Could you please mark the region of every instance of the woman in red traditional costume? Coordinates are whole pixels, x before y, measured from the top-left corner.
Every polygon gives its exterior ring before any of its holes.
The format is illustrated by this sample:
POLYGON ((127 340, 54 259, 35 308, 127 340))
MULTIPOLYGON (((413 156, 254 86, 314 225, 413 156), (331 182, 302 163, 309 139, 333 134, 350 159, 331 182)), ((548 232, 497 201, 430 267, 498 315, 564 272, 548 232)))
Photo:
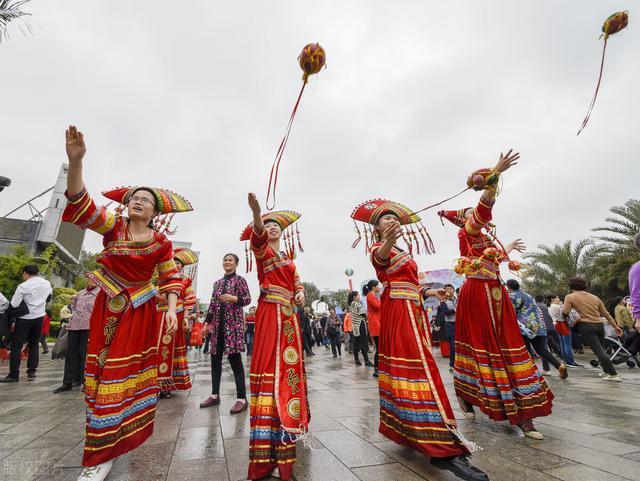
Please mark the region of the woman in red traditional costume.
POLYGON ((113 214, 104 207, 97 207, 85 187, 82 174, 83 160, 86 150, 83 135, 73 125, 66 132, 66 148, 69 164, 66 194, 68 201, 62 220, 94 231, 103 236, 104 249, 97 259, 101 268, 87 275, 100 287, 91 316, 85 375, 85 398, 87 406, 86 436, 83 461, 84 468, 79 481, 102 481, 110 471, 113 459, 139 446, 152 434, 158 391, 157 375, 159 319, 156 313, 155 298, 159 291, 167 294, 168 304, 166 316, 168 334, 172 334, 177 328, 176 304, 181 285, 174 261, 171 241, 151 227, 154 217, 159 214, 192 210, 190 204, 179 196, 162 189, 143 187, 121 188, 106 192, 105 196, 127 207, 128 217, 113 214), (154 270, 158 271, 158 289, 151 283, 154 270))
POLYGON ((375 199, 360 204, 352 214, 352 219, 365 223, 364 230, 367 241, 367 248, 378 279, 385 286, 381 298, 381 321, 378 345, 378 376, 380 399, 380 432, 394 442, 411 448, 430 457, 432 464, 441 469, 449 470, 462 479, 486 481, 488 476, 469 462, 467 457, 474 445, 466 441, 458 431, 453 413, 435 361, 432 354, 428 319, 423 307, 423 297, 444 296, 444 290, 427 289, 419 285, 417 264, 413 259, 413 252, 420 253, 420 238, 426 254, 432 251, 433 246, 424 226, 420 224, 414 229, 413 224, 420 222, 420 217, 401 204, 383 199, 375 199), (395 243, 403 235, 409 251, 403 250, 395 243))
POLYGON ((160 317, 160 333, 158 341, 158 354, 159 358, 158 377, 161 398, 170 398, 172 390, 189 390, 192 386, 186 354, 186 341, 187 321, 196 304, 196 298, 191 278, 183 274, 184 267, 198 262, 197 254, 192 250, 185 248, 176 248, 174 252, 174 261, 179 272, 181 286, 176 308, 178 320, 178 327, 173 335, 167 332, 167 319, 166 314, 168 307, 167 299, 165 294, 158 294, 157 312, 160 317))
POLYGON ((367 317, 370 334, 375 346, 374 363, 374 370, 373 377, 378 377, 378 349, 380 329, 380 314, 381 304, 378 296, 381 291, 381 287, 379 281, 375 280, 370 280, 363 288, 363 293, 366 297, 367 311, 367 317))
MULTIPOLYGON (((520 154, 509 151, 505 156, 501 154, 498 162, 494 168, 475 172, 467 182, 477 190, 483 189, 483 193, 477 206, 457 211, 442 211, 437 213, 461 228, 458 234, 461 257, 456 268, 457 272, 466 274, 466 280, 460 291, 456 315, 454 382, 457 398, 466 417, 475 418, 473 406, 477 406, 494 421, 507 420, 521 429, 526 436, 535 439, 542 439, 542 435, 534 429, 532 418, 551 414, 553 396, 525 346, 517 323, 516 312, 500 279, 500 264, 509 259, 508 254, 514 250, 522 251, 525 247, 519 238, 503 247, 488 230, 500 175, 516 163, 520 154)), ((510 262, 510 267, 518 267, 515 263, 510 262)))
MULTIPOLYGON (((247 226, 241 236, 241 241, 248 241, 256 261, 260 293, 255 322, 255 337, 250 368, 250 387, 251 391, 250 414, 250 436, 248 480, 264 479, 270 475, 290 481, 296 457, 295 442, 307 433, 310 416, 307 398, 306 376, 302 357, 303 347, 299 324, 295 312, 295 304, 304 305, 304 287, 300 282, 296 267, 293 262, 295 251, 293 228, 286 229, 299 219, 300 214, 292 211, 274 211, 261 215, 260 205, 254 194, 248 194, 248 202, 253 214, 253 223, 247 226), (281 239, 284 239, 286 253, 281 251, 281 239)), ((249 264, 250 252, 246 257, 249 264)), ((301 249, 298 234, 298 245, 301 249)))

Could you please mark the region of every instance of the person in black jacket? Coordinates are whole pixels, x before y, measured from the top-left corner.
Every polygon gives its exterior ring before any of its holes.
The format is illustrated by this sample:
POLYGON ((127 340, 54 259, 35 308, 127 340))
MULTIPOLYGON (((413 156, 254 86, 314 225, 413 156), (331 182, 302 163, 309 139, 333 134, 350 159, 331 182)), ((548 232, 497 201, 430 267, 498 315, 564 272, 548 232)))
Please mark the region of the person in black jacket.
POLYGON ((315 355, 313 352, 311 347, 313 343, 312 334, 311 321, 310 319, 311 311, 309 306, 305 306, 302 310, 298 308, 298 316, 299 318, 304 350, 307 355, 315 355))
POLYGON ((453 285, 449 284, 445 284, 444 288, 446 292, 445 298, 441 302, 437 309, 436 318, 436 323, 437 325, 439 320, 443 326, 446 333, 446 338, 449 342, 450 347, 449 360, 449 371, 453 372, 455 357, 455 316, 457 304, 457 299, 455 296, 455 290, 453 285))

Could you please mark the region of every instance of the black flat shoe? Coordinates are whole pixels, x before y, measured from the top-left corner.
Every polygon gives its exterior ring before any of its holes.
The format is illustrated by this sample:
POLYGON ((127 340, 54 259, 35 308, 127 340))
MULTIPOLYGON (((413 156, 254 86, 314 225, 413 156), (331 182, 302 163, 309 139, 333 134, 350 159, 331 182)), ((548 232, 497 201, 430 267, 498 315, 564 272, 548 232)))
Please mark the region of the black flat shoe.
POLYGON ((1 379, 0 378, 0 383, 15 383, 19 382, 19 379, 10 377, 11 376, 6 376, 5 378, 1 379))
POLYGON ((64 385, 63 383, 63 385, 53 390, 53 393, 58 393, 62 392, 69 391, 73 388, 72 387, 71 385, 64 385))
POLYGON ((370 367, 374 367, 374 364, 370 362, 368 362, 364 364, 366 365, 364 366, 370 367))
POLYGON ((478 468, 472 465, 465 456, 454 456, 456 457, 442 458, 432 458, 431 461, 432 465, 444 470, 449 470, 458 477, 466 481, 489 481, 488 475, 478 468))
POLYGON ((83 385, 82 381, 76 381, 72 383, 72 387, 78 387, 83 385))

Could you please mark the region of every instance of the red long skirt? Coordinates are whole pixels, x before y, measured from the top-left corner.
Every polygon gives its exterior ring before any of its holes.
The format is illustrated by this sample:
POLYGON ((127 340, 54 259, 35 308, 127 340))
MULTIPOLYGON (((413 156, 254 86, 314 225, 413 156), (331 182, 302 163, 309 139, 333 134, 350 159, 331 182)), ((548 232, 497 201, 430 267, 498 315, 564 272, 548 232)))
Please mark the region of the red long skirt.
POLYGON ((412 301, 399 299, 390 299, 386 290, 382 299, 381 327, 378 350, 378 374, 380 398, 380 419, 379 432, 395 442, 409 447, 430 457, 446 457, 459 455, 468 452, 448 427, 455 428, 455 419, 450 404, 428 341, 426 317, 420 305, 412 301))
POLYGON ((134 309, 128 298, 122 294, 110 299, 102 292, 98 293, 90 321, 90 331, 85 370, 85 397, 87 409, 86 437, 83 460, 83 466, 93 466, 107 461, 134 449, 140 445, 152 434, 158 390, 157 373, 157 343, 159 327, 154 298, 134 309))
POLYGON ((163 392, 175 390, 188 390, 192 387, 186 353, 186 334, 183 326, 184 310, 177 313, 179 327, 173 335, 165 334, 165 312, 159 312, 160 320, 160 327, 159 346, 158 353, 159 357, 158 380, 160 388, 163 392))
MULTIPOLYGON (((254 343, 250 368, 250 432, 248 480, 255 480, 265 478, 277 467, 281 478, 286 481, 292 479, 294 464, 296 460, 296 446, 289 436, 283 433, 275 395, 276 352, 278 348, 278 325, 277 318, 279 309, 284 323, 285 311, 290 312, 294 322, 299 322, 292 308, 284 308, 278 304, 259 301, 256 314, 254 343)), ((306 376, 303 371, 304 389, 306 390, 306 376)))
POLYGON ((464 284, 461 289, 456 312, 454 387, 457 395, 477 407, 495 421, 507 420, 515 426, 525 420, 551 414, 553 395, 525 347, 517 322, 515 311, 506 291, 497 280, 486 280, 470 278, 464 284))

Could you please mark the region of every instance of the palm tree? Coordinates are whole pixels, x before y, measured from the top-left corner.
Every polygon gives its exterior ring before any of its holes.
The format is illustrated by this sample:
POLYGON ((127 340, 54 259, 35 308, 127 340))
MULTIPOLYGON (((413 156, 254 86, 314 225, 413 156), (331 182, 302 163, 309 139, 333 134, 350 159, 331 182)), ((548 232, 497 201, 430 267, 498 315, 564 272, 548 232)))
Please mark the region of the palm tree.
POLYGON ((602 254, 604 248, 589 239, 582 239, 573 244, 571 240, 553 246, 539 245, 537 251, 525 254, 524 258, 528 261, 523 273, 524 289, 535 295, 555 294, 562 295, 568 292, 567 282, 569 278, 576 276, 584 277, 588 280, 592 277, 594 264, 598 256, 602 254))
POLYGON ((624 205, 611 207, 609 211, 617 217, 608 217, 604 220, 610 224, 606 226, 593 228, 592 230, 598 232, 604 232, 608 235, 597 236, 597 238, 606 242, 609 248, 632 245, 634 235, 640 231, 640 200, 636 199, 629 199, 624 205))
POLYGON ((32 15, 21 10, 22 6, 31 0, 0 0, 0 43, 3 39, 9 39, 8 25, 13 22, 17 24, 21 31, 25 34, 25 29, 31 33, 31 27, 27 23, 22 24, 20 23, 23 17, 32 15))
POLYGON ((593 280, 602 298, 607 299, 628 293, 628 272, 631 266, 640 259, 640 253, 633 243, 633 236, 640 231, 640 199, 630 199, 621 206, 614 206, 609 210, 614 215, 605 219, 608 225, 592 229, 593 231, 605 233, 595 238, 604 242, 605 254, 596 261, 593 280))

